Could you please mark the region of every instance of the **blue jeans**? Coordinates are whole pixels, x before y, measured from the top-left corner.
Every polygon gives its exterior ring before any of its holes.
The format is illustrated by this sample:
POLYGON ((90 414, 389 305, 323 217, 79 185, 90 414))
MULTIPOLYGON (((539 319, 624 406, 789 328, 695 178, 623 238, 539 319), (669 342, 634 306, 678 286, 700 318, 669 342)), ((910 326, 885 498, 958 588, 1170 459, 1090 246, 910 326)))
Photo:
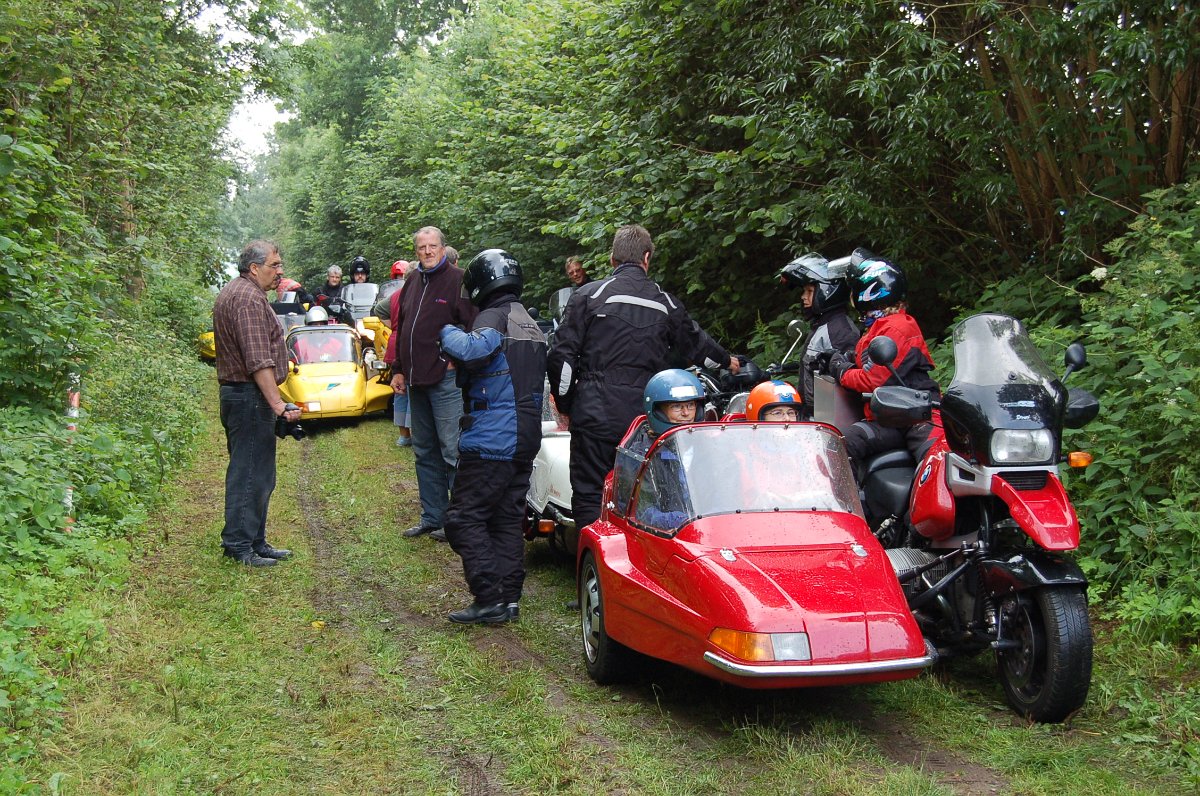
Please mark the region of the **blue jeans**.
POLYGON ((449 370, 438 385, 408 388, 411 435, 422 515, 421 526, 443 528, 458 459, 459 422, 463 412, 462 394, 456 383, 455 371, 449 370))
POLYGON ((409 421, 408 417, 409 411, 409 396, 396 394, 393 398, 393 417, 394 425, 404 428, 408 427, 409 421))
POLYGON ((269 500, 276 483, 276 456, 275 415, 254 382, 220 386, 220 417, 226 434, 229 459, 225 484, 225 523, 222 533, 222 544, 227 554, 240 559, 265 546, 265 529, 269 500))

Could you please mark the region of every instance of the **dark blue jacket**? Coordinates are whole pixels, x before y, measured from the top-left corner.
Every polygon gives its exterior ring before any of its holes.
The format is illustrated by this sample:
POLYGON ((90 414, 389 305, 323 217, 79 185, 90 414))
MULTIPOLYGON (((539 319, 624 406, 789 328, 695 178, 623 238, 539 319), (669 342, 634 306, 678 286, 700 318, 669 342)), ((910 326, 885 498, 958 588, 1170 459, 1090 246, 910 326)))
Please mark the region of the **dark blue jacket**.
POLYGON ((456 362, 464 395, 464 414, 459 444, 460 454, 495 460, 533 461, 541 442, 541 421, 547 348, 545 336, 513 294, 503 293, 488 299, 468 333, 452 325, 443 326, 440 333, 441 351, 456 362))

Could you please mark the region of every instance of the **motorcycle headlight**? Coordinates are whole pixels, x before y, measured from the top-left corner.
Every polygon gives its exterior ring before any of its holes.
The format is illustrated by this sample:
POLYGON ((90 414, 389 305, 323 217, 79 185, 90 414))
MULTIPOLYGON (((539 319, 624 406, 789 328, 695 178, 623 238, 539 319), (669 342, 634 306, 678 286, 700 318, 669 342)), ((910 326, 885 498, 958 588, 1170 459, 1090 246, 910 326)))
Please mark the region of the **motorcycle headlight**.
POLYGON ((1002 429, 994 431, 991 440, 990 449, 992 460, 995 464, 1037 464, 1049 462, 1053 454, 1054 442, 1053 434, 1047 429, 1025 430, 1008 430, 1002 429))

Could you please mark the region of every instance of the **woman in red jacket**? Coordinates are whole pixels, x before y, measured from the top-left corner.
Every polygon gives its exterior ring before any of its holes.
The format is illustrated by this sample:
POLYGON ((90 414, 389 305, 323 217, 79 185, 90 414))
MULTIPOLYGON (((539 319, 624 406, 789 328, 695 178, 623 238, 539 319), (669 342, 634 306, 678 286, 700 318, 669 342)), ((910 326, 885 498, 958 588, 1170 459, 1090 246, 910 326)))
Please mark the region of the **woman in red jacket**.
MULTIPOLYGON (((896 343, 898 353, 891 365, 906 387, 940 393, 940 388, 930 374, 934 364, 916 320, 907 313, 905 275, 900 267, 884 259, 867 259, 852 268, 849 277, 854 305, 864 316, 867 329, 857 344, 853 360, 841 353, 835 353, 829 364, 830 374, 845 388, 859 394, 869 393, 879 386, 901 384, 884 364, 871 362, 866 347, 878 336, 887 336, 896 343)), ((934 426, 931 422, 921 422, 904 429, 885 427, 874 421, 868 405, 865 419, 854 424, 845 433, 847 452, 859 467, 876 454, 889 450, 907 448, 918 461, 927 448, 934 426)))

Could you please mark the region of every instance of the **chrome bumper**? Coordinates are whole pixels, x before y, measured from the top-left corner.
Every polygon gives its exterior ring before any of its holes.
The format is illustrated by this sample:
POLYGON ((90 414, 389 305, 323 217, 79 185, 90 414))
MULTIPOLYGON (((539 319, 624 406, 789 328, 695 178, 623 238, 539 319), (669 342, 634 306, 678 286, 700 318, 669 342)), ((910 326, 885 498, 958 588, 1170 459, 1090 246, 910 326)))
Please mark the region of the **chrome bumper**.
POLYGON ((864 662, 837 664, 811 664, 767 665, 749 664, 733 661, 711 652, 704 652, 704 660, 719 669, 735 675, 752 678, 785 677, 820 677, 861 675, 902 671, 923 668, 932 664, 936 659, 936 654, 931 653, 919 657, 873 662, 864 662))

